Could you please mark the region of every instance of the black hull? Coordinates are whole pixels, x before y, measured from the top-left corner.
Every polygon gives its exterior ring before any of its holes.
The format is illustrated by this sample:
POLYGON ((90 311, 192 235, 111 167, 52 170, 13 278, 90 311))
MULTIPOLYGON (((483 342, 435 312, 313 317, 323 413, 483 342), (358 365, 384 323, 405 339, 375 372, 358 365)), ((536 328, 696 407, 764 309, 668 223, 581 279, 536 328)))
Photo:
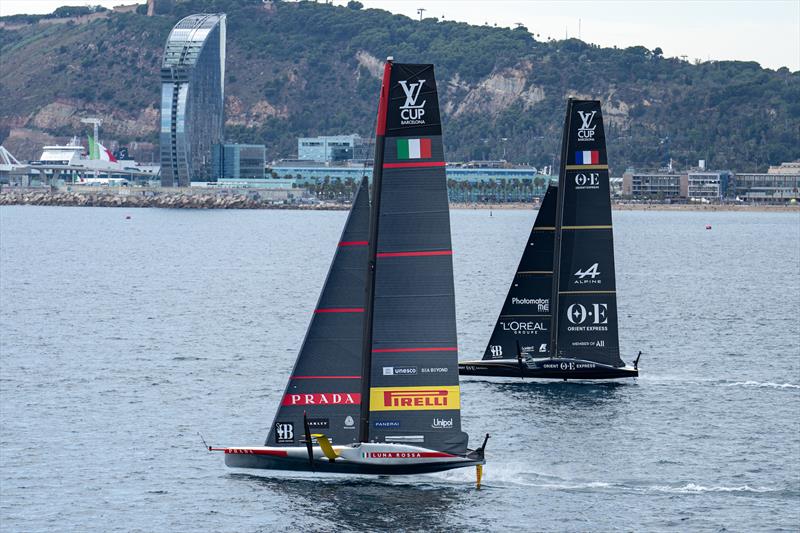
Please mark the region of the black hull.
MULTIPOLYGON (((424 474, 483 464, 483 460, 464 457, 462 461, 435 462, 411 464, 383 465, 370 465, 349 463, 341 461, 329 462, 315 460, 313 472, 326 473, 384 475, 405 475, 424 474)), ((232 468, 240 468, 312 472, 308 460, 298 460, 289 458, 250 454, 225 454, 225 465, 232 468)))
POLYGON ((573 359, 560 358, 558 359, 545 359, 530 363, 519 364, 516 360, 483 360, 459 362, 459 374, 463 376, 479 376, 550 379, 572 380, 589 380, 627 378, 633 378, 638 377, 638 369, 630 367, 616 367, 593 362, 573 359))

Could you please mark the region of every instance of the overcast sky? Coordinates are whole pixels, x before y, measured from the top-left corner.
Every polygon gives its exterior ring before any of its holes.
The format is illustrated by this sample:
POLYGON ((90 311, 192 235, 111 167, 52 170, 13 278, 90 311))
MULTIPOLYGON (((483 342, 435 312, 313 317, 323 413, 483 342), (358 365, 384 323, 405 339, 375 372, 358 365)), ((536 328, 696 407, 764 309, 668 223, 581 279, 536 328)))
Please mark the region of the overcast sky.
MULTIPOLYGON (((367 7, 374 7, 418 18, 417 8, 425 8, 424 15, 473 23, 512 27, 517 23, 522 23, 541 40, 580 36, 582 40, 606 47, 642 45, 650 49, 661 47, 667 57, 686 55, 688 60, 703 59, 758 61, 762 66, 775 69, 786 66, 793 71, 800 70, 800 0, 665 0, 661 1, 575 0, 360 0, 367 7)), ((23 13, 48 13, 60 5, 103 5, 107 7, 135 2, 130 0, 0 0, 0 15, 23 13)), ((333 0, 337 4, 347 4, 346 0, 333 0)))

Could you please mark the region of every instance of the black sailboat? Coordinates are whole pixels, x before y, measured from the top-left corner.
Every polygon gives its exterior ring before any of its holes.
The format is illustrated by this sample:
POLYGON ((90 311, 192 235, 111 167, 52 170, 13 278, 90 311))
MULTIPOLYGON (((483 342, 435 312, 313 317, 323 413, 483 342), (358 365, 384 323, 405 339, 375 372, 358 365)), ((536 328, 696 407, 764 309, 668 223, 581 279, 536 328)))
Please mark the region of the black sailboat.
POLYGON ((600 102, 570 99, 566 116, 558 187, 550 186, 546 192, 521 261, 482 360, 459 362, 459 372, 463 375, 501 376, 565 379, 602 379, 638 376, 638 357, 633 366, 627 366, 621 359, 619 349, 612 223, 607 155, 600 102))
POLYGON ((364 179, 354 202, 316 310, 265 445, 208 449, 224 452, 229 467, 373 474, 406 474, 436 472, 475 464, 480 475, 486 441, 476 450, 467 449, 467 435, 461 429, 453 271, 444 159, 436 85, 432 65, 398 64, 388 60, 385 67, 378 112, 372 203, 368 202, 368 185, 364 179))

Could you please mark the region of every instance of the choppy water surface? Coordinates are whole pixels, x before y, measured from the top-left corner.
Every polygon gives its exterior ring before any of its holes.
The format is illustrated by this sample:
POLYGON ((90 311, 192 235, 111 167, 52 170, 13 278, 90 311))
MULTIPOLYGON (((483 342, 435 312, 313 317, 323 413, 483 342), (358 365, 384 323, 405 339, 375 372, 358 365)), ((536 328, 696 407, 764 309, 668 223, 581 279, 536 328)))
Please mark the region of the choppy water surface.
MULTIPOLYGON (((614 212, 622 348, 627 360, 643 349, 642 378, 627 383, 493 382, 473 378, 462 385, 463 422, 475 445, 485 431, 491 433, 483 491, 473 490, 471 468, 426 476, 373 479, 241 472, 225 469, 222 456, 204 452, 197 431, 217 445, 262 444, 311 313, 346 215, 342 212, 129 210, 92 208, 2 207, 0 211, 0 523, 4 531, 230 531, 407 529, 412 530, 709 530, 713 531, 798 530, 800 519, 800 215, 793 213, 614 212)), ((461 358, 481 354, 535 215, 533 211, 475 211, 452 211, 461 358)))

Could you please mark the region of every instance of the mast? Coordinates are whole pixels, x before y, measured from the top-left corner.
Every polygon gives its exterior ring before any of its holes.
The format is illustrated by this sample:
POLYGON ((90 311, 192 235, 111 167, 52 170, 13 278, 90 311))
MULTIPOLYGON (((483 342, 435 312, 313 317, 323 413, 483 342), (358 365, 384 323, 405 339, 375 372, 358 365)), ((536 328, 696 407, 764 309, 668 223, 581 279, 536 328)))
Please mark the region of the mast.
POLYGON ((549 351, 550 357, 555 357, 559 354, 557 345, 558 337, 559 313, 559 284, 561 261, 561 251, 563 208, 565 192, 567 152, 568 137, 570 129, 571 112, 573 100, 570 96, 568 103, 562 136, 559 182, 556 206, 555 226, 554 235, 552 289, 550 304, 551 319, 549 351))
POLYGON ((385 144, 385 137, 389 88, 393 58, 389 56, 386 61, 380 94, 377 121, 373 173, 372 200, 371 204, 368 245, 368 261, 367 278, 365 290, 365 305, 362 366, 361 373, 361 410, 359 434, 359 441, 364 442, 369 442, 369 402, 371 381, 373 320, 374 314, 375 269, 377 252, 381 190, 385 144))

